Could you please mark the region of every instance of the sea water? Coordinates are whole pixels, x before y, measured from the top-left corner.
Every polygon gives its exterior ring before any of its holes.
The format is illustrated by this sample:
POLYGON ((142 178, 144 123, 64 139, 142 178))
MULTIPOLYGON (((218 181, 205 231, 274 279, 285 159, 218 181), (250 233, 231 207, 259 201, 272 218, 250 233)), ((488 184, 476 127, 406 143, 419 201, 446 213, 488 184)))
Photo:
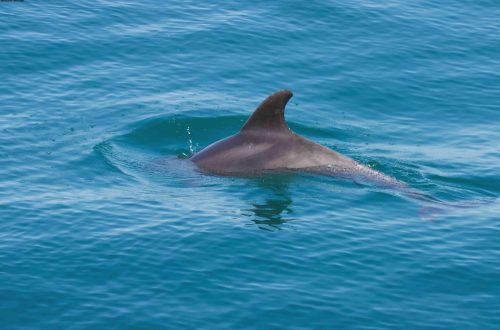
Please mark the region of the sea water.
POLYGON ((0 3, 0 329, 499 329, 500 323, 500 1, 482 1, 223 1, 24 1, 0 3), (421 200, 398 191, 355 182, 303 174, 238 178, 211 176, 198 172, 186 158, 218 139, 236 133, 259 103, 273 91, 286 88, 295 92, 285 114, 291 130, 395 178, 439 202, 421 200))

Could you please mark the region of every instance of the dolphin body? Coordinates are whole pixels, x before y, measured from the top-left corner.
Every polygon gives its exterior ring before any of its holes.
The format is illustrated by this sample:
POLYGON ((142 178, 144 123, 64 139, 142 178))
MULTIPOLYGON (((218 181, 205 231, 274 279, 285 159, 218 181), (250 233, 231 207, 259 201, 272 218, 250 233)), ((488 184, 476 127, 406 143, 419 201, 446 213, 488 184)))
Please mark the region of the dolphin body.
POLYGON ((380 186, 395 187, 405 187, 405 184, 359 163, 352 159, 300 136, 291 131, 286 124, 284 117, 285 106, 293 95, 290 90, 281 90, 266 98, 257 108, 238 133, 214 143, 195 154, 190 159, 201 171, 217 175, 228 176, 250 176, 268 173, 278 173, 296 171, 322 174, 332 176, 373 182, 380 186))

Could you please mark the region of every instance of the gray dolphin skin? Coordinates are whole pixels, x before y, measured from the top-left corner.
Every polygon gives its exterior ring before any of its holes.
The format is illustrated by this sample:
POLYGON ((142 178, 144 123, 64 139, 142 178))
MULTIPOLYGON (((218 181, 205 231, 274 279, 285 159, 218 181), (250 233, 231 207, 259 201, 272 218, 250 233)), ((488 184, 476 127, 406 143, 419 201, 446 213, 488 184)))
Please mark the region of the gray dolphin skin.
POLYGON ((366 180, 385 186, 396 187, 403 187, 403 183, 361 164, 350 158, 302 137, 291 131, 286 124, 284 116, 285 106, 293 95, 290 90, 281 90, 271 95, 260 104, 238 133, 214 143, 195 154, 190 159, 201 171, 222 176, 249 176, 267 173, 275 173, 295 171, 306 172, 346 178, 366 180))

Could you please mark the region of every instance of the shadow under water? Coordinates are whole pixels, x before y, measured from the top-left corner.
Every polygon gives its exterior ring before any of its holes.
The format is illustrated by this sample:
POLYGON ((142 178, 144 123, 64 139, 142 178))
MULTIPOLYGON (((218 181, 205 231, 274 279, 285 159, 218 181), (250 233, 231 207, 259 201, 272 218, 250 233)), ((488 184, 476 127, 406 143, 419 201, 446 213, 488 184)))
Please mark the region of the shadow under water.
POLYGON ((295 219, 289 216, 294 213, 291 207, 293 202, 289 192, 289 183, 292 178, 291 176, 267 176, 251 180, 256 183, 257 187, 263 194, 263 200, 254 202, 251 203, 252 207, 243 210, 243 214, 249 217, 253 223, 252 225, 258 225, 259 229, 271 231, 282 230, 281 225, 295 219))

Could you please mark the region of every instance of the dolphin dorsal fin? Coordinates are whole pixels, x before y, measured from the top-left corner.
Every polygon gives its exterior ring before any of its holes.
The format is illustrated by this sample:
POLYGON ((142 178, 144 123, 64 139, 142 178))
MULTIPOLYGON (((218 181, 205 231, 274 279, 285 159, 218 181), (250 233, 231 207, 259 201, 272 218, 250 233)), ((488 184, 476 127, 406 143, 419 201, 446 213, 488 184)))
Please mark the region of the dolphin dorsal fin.
POLYGON ((278 130, 288 130, 288 127, 285 122, 284 115, 285 106, 293 95, 291 91, 287 90, 283 90, 276 92, 265 99, 258 107, 244 125, 240 131, 245 131, 257 129, 278 130))

